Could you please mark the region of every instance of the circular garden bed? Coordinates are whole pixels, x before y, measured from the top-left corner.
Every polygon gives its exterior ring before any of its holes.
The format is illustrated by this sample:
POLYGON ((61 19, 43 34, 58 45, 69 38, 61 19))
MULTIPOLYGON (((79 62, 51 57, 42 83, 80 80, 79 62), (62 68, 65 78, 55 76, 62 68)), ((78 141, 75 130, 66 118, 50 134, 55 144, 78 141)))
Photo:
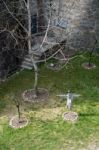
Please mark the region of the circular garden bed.
POLYGON ((37 96, 35 96, 35 90, 34 89, 30 89, 23 92, 22 97, 24 101, 29 102, 34 102, 32 103, 44 101, 47 99, 48 99, 49 94, 48 90, 43 88, 39 88, 37 92, 37 96))
POLYGON ((11 127, 17 129, 18 128, 22 128, 28 125, 28 119, 27 118, 22 116, 19 120, 19 117, 17 115, 13 117, 12 117, 9 124, 11 127))
POLYGON ((78 114, 75 112, 65 112, 62 116, 65 121, 73 122, 73 123, 77 121, 78 117, 78 114))
POLYGON ((92 69, 96 68, 96 65, 92 63, 89 65, 89 63, 83 63, 82 66, 83 68, 88 69, 92 69))
POLYGON ((57 62, 53 63, 51 63, 47 64, 47 68, 57 71, 58 70, 61 68, 61 64, 60 64, 57 62))

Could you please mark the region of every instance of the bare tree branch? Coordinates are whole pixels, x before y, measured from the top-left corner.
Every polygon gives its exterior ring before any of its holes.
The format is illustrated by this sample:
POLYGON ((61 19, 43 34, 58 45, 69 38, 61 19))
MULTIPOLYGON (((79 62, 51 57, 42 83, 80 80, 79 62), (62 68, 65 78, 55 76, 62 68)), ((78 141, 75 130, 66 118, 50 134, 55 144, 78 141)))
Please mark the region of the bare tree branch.
POLYGON ((10 14, 13 18, 13 19, 17 21, 19 25, 23 28, 26 33, 28 34, 28 31, 27 30, 22 24, 13 14, 8 7, 5 1, 3 0, 2 1, 3 3, 10 14))

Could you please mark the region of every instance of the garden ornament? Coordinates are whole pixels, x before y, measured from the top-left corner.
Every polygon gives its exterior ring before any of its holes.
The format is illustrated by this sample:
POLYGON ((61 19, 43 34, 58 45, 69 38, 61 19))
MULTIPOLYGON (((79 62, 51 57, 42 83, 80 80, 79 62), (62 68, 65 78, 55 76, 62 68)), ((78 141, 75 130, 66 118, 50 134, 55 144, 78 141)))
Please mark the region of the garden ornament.
POLYGON ((75 98, 80 96, 80 94, 71 93, 69 90, 67 94, 61 94, 56 96, 62 97, 67 99, 66 104, 67 108, 70 110, 72 106, 72 103, 74 99, 75 98))

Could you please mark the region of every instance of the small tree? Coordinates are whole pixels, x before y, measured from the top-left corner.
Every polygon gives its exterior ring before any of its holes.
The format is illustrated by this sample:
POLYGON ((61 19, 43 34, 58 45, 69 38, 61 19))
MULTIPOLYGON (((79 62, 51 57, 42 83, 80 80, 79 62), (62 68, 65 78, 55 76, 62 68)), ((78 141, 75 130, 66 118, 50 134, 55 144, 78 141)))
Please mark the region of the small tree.
MULTIPOLYGON (((35 94, 35 98, 37 95, 37 91, 38 87, 37 89, 38 79, 38 67, 36 62, 35 61, 34 55, 32 49, 32 24, 31 15, 30 0, 19 0, 15 2, 11 1, 14 6, 15 9, 16 6, 17 10, 16 13, 14 9, 11 9, 13 7, 9 7, 8 2, 9 1, 2 0, 2 2, 0 2, 4 5, 2 6, 5 6, 6 10, 5 10, 16 23, 14 27, 13 26, 13 30, 8 29, 7 25, 5 25, 4 30, 2 26, 1 32, 7 31, 11 33, 11 35, 15 40, 17 43, 18 45, 19 43, 18 39, 23 39, 27 41, 28 52, 30 55, 31 60, 34 68, 35 77, 34 88, 35 94), (22 29, 21 30, 25 33, 25 36, 23 36, 21 32, 18 29, 19 33, 17 31, 17 27, 22 29), (23 25, 23 20, 25 20, 25 22, 23 25), (18 7, 19 5, 19 9, 18 7), (21 18, 23 19, 20 19, 21 18)), ((17 107, 19 110, 19 106, 17 102, 17 107)), ((23 49, 24 51, 24 46, 23 49)))
POLYGON ((95 42, 94 46, 91 50, 90 52, 89 50, 89 57, 88 66, 91 67, 92 61, 92 57, 94 52, 96 48, 97 42, 97 40, 95 40, 95 42))
POLYGON ((20 94, 19 93, 15 93, 17 94, 13 96, 13 100, 17 109, 18 116, 19 122, 20 124, 21 120, 21 112, 20 108, 21 104, 20 94))
MULTIPOLYGON (((16 1, 15 5, 14 7, 15 9, 15 6, 19 6, 19 11, 15 12, 12 12, 14 11, 10 9, 8 3, 7 4, 5 0, 2 0, 3 5, 5 6, 6 10, 8 13, 13 19, 16 23, 16 24, 13 28, 13 29, 10 33, 17 43, 17 45, 20 41, 17 40, 20 39, 25 39, 27 43, 28 54, 29 54, 31 59, 34 70, 35 79, 34 80, 34 96, 36 99, 38 92, 38 67, 37 63, 35 59, 35 54, 32 49, 32 27, 31 4, 31 0, 20 0, 16 1), (16 30, 17 26, 21 28, 24 31, 25 35, 24 37, 21 32, 16 32, 16 30), (24 23, 23 25, 23 20, 25 20, 24 23), (21 18, 23 19, 18 19, 21 18)), ((44 18, 42 18, 42 15, 44 14, 39 14, 43 12, 42 5, 43 1, 41 0, 37 0, 37 9, 39 17, 38 16, 39 21, 38 26, 39 24, 39 28, 37 28, 41 31, 44 24, 44 18), (41 25, 40 23, 41 21, 41 25)), ((57 40, 59 38, 55 37, 56 39, 56 42, 48 42, 51 46, 52 45, 56 43, 59 47, 59 49, 51 56, 48 57, 50 58, 46 58, 46 55, 45 58, 37 62, 45 62, 50 59, 54 57, 58 52, 61 52, 63 56, 64 59, 67 60, 62 52, 62 48, 66 43, 65 44, 61 46, 60 41, 57 40)), ((52 30, 53 26, 53 25, 51 26, 52 17, 51 12, 52 9, 50 8, 50 16, 49 18, 48 25, 47 25, 44 37, 42 40, 42 42, 39 48, 39 52, 40 51, 43 49, 43 43, 46 41, 47 44, 47 38, 49 29, 51 27, 52 30)), ((61 1, 59 1, 59 14, 57 15, 60 15, 61 8, 62 6, 61 1)), ((18 113, 19 111, 20 113, 20 108, 19 110, 20 106, 18 102, 17 103, 16 107, 17 105, 18 113)), ((68 32, 65 28, 64 30, 66 34, 65 36, 67 36, 71 31, 68 32)), ((63 31, 62 30, 60 37, 60 39, 63 33, 63 31)), ((54 28, 58 28, 60 27, 54 26, 54 28)), ((52 7, 52 4, 49 6, 52 7)), ((69 62, 69 58, 68 61, 66 64, 69 62)), ((23 46, 23 50, 24 52, 24 48, 23 46)), ((60 16, 56 17, 59 18, 59 17, 60 16)), ((7 30, 7 28, 4 29, 7 30)), ((19 116, 20 116, 20 114, 19 112, 19 116)))
POLYGON ((13 128, 22 128, 26 126, 27 124, 28 126, 28 119, 24 116, 22 115, 21 110, 20 108, 22 104, 20 92, 15 93, 17 94, 11 94, 10 97, 14 103, 16 107, 17 111, 17 115, 13 116, 10 120, 9 125, 13 128))

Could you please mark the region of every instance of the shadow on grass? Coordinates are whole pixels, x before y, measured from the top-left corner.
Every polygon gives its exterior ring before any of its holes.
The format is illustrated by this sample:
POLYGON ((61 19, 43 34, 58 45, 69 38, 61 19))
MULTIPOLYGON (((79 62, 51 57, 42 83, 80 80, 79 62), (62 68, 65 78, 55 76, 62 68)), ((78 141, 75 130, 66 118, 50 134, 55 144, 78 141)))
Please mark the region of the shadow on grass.
POLYGON ((99 113, 79 113, 79 116, 99 116, 99 113))

